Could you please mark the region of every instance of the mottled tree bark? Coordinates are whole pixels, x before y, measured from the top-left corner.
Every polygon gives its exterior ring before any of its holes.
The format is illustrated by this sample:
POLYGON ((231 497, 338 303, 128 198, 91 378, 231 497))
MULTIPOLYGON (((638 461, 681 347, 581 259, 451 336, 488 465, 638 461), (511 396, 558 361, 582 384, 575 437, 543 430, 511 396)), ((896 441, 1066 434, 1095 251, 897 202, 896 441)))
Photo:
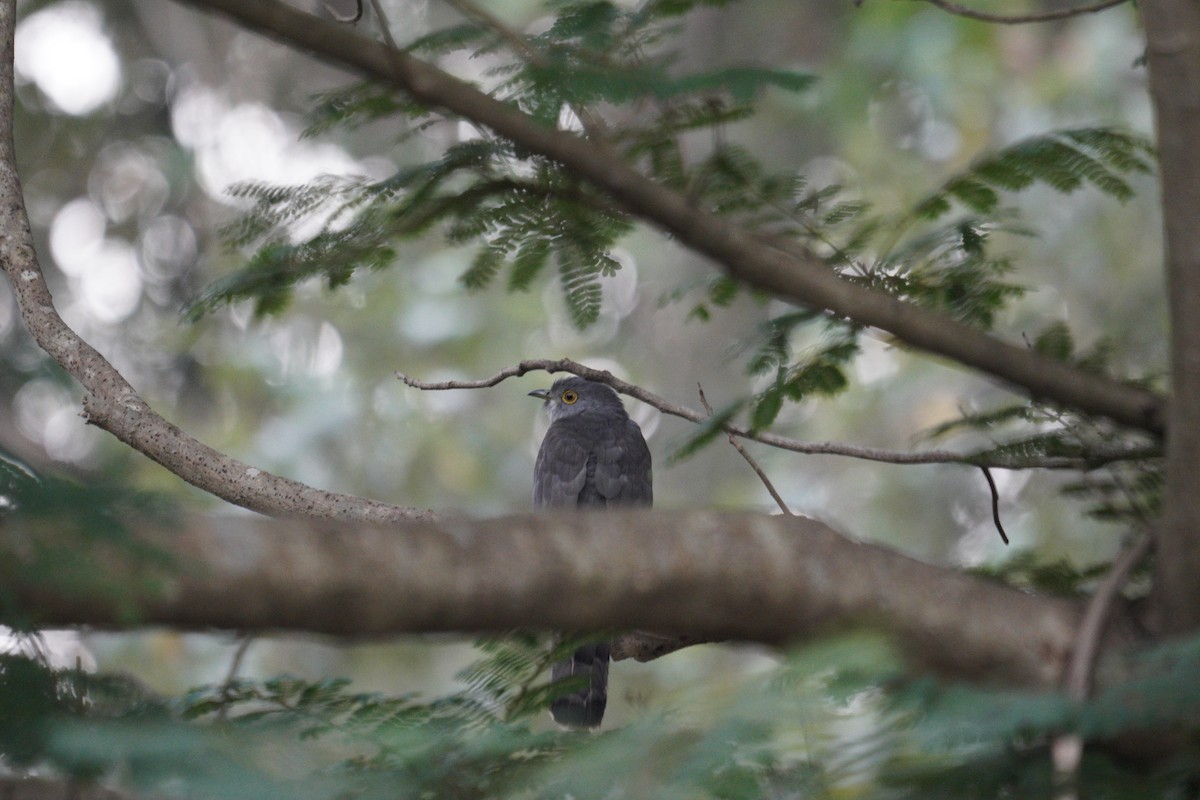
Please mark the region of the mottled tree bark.
MULTIPOLYGON (((279 520, 254 516, 130 520, 132 537, 84 538, 52 525, 22 528, 8 523, 0 540, 0 584, 44 625, 121 627, 163 625, 184 629, 297 630, 353 637, 432 631, 473 632, 521 627, 541 629, 687 631, 695 640, 736 639, 778 643, 861 626, 887 631, 916 664, 961 678, 1046 687, 1057 685, 1084 608, 1081 601, 1033 595, 953 569, 925 564, 885 547, 853 541, 812 519, 745 513, 608 512, 524 515, 490 520, 449 519, 384 527, 313 520, 279 520), (85 575, 59 581, 33 568, 42 549, 62 547, 97 567, 85 575)), ((1107 645, 1129 640, 1126 610, 1120 608, 1107 645)))

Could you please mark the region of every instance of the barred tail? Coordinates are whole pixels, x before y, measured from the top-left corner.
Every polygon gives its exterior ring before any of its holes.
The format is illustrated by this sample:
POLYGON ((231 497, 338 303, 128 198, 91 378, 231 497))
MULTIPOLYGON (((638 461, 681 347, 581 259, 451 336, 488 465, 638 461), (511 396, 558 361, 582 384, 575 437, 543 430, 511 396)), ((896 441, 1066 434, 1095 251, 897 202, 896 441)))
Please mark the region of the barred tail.
POLYGON ((552 668, 552 681, 558 681, 569 677, 588 676, 588 684, 551 701, 551 715, 558 724, 573 728, 594 728, 600 725, 606 708, 608 675, 610 656, 610 645, 606 642, 599 642, 578 647, 571 658, 554 664, 552 668))

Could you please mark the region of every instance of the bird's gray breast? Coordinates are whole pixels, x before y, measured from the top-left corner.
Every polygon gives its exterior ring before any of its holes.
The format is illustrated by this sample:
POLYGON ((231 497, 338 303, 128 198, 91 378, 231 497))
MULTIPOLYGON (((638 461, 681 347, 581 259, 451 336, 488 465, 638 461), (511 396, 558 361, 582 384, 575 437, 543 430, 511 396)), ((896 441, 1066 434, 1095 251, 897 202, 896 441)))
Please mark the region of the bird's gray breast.
POLYGON ((535 466, 534 503, 536 507, 575 507, 648 506, 652 503, 651 457, 639 427, 624 415, 598 414, 559 419, 550 426, 540 448, 535 466))

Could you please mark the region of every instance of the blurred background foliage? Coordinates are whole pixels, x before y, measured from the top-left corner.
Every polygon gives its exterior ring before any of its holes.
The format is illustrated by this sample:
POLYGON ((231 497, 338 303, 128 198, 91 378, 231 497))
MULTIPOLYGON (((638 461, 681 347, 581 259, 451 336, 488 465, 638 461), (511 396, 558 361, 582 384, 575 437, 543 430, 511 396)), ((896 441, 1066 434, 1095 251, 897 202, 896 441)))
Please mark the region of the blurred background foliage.
MULTIPOLYGON (((145 0, 31 0, 19 3, 17 140, 27 201, 42 262, 64 318, 118 367, 156 409, 203 441, 248 463, 321 487, 404 504, 484 516, 528 509, 533 455, 544 424, 526 393, 551 381, 536 374, 480 392, 420 393, 394 379, 396 369, 427 380, 482 377, 524 358, 567 356, 606 369, 678 403, 699 407, 697 383, 717 409, 768 389, 777 374, 745 372, 766 324, 789 307, 717 288, 702 314, 695 306, 715 274, 709 265, 647 227, 613 228, 615 273, 598 281, 603 300, 586 328, 552 279, 505 292, 508 276, 472 292, 459 279, 477 263, 477 248, 425 235, 402 242, 389 269, 360 271, 334 293, 318 280, 299 283, 281 314, 259 317, 251 300, 212 304, 195 320, 184 311, 253 258, 252 241, 228 245, 227 227, 253 208, 254 195, 230 190, 237 185, 299 185, 326 175, 382 180, 401 167, 438 160, 449 146, 477 140, 478 132, 460 121, 405 133, 388 118, 353 126, 330 124, 319 111, 357 78, 188 8, 145 0)), ((1152 134, 1137 18, 1132 6, 1044 25, 996 26, 960 19, 918 2, 800 3, 747 0, 727 8, 699 8, 682 19, 673 71, 709 71, 755 64, 817 80, 760 89, 752 116, 681 136, 692 158, 718 145, 743 148, 769 173, 801 173, 813 189, 838 184, 842 201, 900 216, 986 154, 1053 130, 1107 127, 1152 134)), ((1096 505, 1060 493, 1080 476, 1031 471, 995 471, 1010 548, 1004 549, 992 524, 990 497, 978 470, 957 466, 894 466, 752 448, 792 509, 859 537, 892 545, 927 560, 1027 575, 1056 564, 1070 579, 1109 559, 1128 528, 1085 513, 1096 505)), ((891 663, 874 640, 852 639, 788 659, 758 647, 696 647, 647 665, 624 663, 614 670, 605 735, 585 744, 539 739, 528 748, 584 747, 616 754, 642 737, 671 748, 667 727, 701 753, 719 745, 731 705, 766 702, 746 686, 777 683, 827 658, 814 675, 844 675, 847 663, 870 663, 841 697, 822 684, 805 701, 817 708, 794 738, 805 757, 758 756, 755 734, 737 733, 747 751, 724 759, 736 787, 737 765, 759 764, 785 797, 801 782, 847 797, 886 784, 873 753, 909 719, 878 699, 875 687, 891 663), (692 736, 663 721, 683 712, 700 720, 692 736)), ((987 320, 1008 341, 1035 340, 1051 323, 1066 322, 1074 355, 1103 346, 1113 373, 1154 381, 1167 361, 1158 199, 1152 174, 1123 174, 1134 194, 1123 202, 1091 187, 1065 196, 1044 185, 1000 195, 1015 230, 990 230, 988 252, 1005 261, 1004 281, 1027 289, 987 320)), ((941 361, 911 353, 872 332, 856 332, 858 349, 844 360, 845 392, 778 406, 771 430, 800 438, 900 449, 988 447, 994 435, 967 427, 931 442, 928 431, 1014 399, 990 381, 941 361)), ((159 492, 192 505, 220 505, 78 419, 79 390, 27 337, 6 284, 0 289, 0 447, 37 471, 91 484, 159 492)), ((348 676, 353 691, 438 698, 465 690, 458 672, 481 655, 469 643, 446 636, 354 645, 293 637, 254 641, 239 666, 246 682, 290 673, 303 685, 348 676)), ((53 648, 58 665, 130 676, 140 702, 223 681, 238 643, 227 635, 162 633, 62 635, 53 648)), ((695 433, 691 426, 629 402, 656 455, 656 506, 774 509, 768 494, 737 454, 720 440, 687 459, 668 458, 695 433)), ((432 0, 383 0, 401 43, 462 23, 450 5, 432 0)), ((497 0, 486 8, 515 29, 545 35, 552 19, 536 0, 497 0)), ((447 52, 440 63, 457 74, 495 87, 500 56, 447 52)), ((791 353, 829 347, 831 333, 809 324, 786 331, 791 353)), ((223 701, 263 702, 261 683, 223 701)))

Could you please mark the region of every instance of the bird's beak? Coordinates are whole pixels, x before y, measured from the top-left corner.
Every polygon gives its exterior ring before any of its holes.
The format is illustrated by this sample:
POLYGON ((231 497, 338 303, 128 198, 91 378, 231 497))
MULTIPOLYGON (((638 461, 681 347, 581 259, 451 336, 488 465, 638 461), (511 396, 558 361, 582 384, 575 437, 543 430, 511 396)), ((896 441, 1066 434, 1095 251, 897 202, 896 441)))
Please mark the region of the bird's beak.
POLYGON ((528 396, 534 397, 544 401, 549 399, 550 394, 548 389, 538 389, 528 393, 528 396))

